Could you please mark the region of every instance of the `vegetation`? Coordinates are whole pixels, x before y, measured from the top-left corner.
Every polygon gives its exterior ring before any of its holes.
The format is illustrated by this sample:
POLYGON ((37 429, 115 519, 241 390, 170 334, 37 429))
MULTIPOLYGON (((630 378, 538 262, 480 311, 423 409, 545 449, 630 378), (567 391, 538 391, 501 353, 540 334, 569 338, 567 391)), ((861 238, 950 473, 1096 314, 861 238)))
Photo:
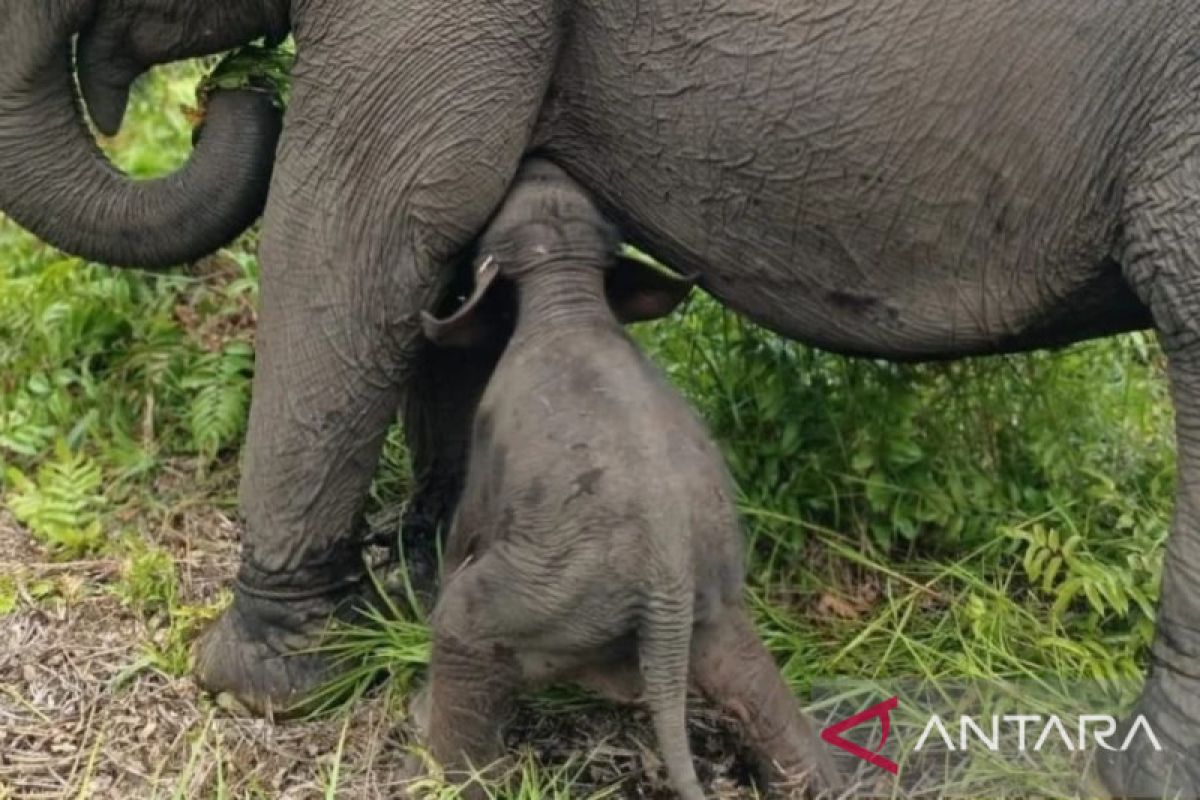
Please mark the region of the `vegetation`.
MULTIPOLYGON (((635 334, 701 412, 724 447, 738 484, 750 545, 749 583, 762 632, 799 695, 829 676, 1026 679, 1049 674, 1136 688, 1146 659, 1171 501, 1174 459, 1162 358, 1150 335, 1137 334, 1052 353, 917 366, 846 360, 781 340, 698 297, 678 316, 635 334)), ((189 270, 159 275, 115 270, 63 256, 0 220, 0 469, 3 504, 48 561, 63 561, 68 568, 21 572, 12 564, 0 574, 0 616, 51 603, 80 603, 99 592, 116 598, 138 618, 154 621, 128 673, 186 674, 187 642, 225 599, 217 593, 185 598, 180 590, 180 556, 152 533, 154 524, 204 508, 234 514, 237 459, 249 403, 258 269, 252 236, 189 270), (99 580, 69 581, 70 565, 115 562, 99 580)), ((172 169, 186 156, 191 129, 181 108, 195 104, 194 69, 157 71, 137 92, 130 125, 105 147, 125 169, 145 175, 172 169)), ((350 679, 360 695, 371 687, 368 674, 387 672, 398 700, 419 679, 428 656, 428 634, 417 613, 406 607, 395 622, 349 633, 333 646, 366 665, 350 679)), ((509 797, 566 797, 579 763, 537 766, 522 756, 509 797)), ((373 511, 386 511, 405 495, 408 478, 401 435, 393 431, 372 496, 373 511)), ((210 740, 212 712, 197 721, 192 756, 178 786, 192 786, 197 760, 220 753, 220 739, 210 740)), ((232 796, 219 766, 201 785, 212 797, 232 796)), ((322 791, 333 797, 342 759, 341 739, 322 791)), ((576 695, 540 699, 539 709, 578 706, 576 695)))

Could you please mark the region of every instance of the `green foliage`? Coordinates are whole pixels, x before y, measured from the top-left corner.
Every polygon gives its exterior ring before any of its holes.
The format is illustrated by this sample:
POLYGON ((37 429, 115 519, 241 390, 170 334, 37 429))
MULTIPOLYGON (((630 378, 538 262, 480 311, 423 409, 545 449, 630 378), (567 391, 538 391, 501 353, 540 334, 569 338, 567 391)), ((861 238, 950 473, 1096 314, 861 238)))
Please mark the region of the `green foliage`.
POLYGON ((98 516, 106 501, 99 490, 102 479, 100 467, 85 456, 71 451, 61 440, 55 450, 55 457, 45 462, 38 468, 35 479, 31 479, 13 466, 5 474, 10 487, 5 499, 9 508, 34 536, 59 555, 70 557, 78 557, 97 551, 104 543, 104 533, 98 516))
POLYGON ((1059 353, 926 365, 903 365, 845 359, 786 342, 699 299, 683 319, 645 332, 642 338, 677 383, 699 407, 724 443, 735 476, 752 504, 866 536, 884 550, 919 540, 924 546, 971 547, 995 535, 1001 522, 1018 523, 1051 511, 1095 503, 1079 516, 1085 527, 1108 528, 1132 522, 1142 535, 1161 538, 1165 521, 1156 513, 1171 487, 1170 414, 1158 360, 1144 334, 1095 343, 1059 353))
POLYGON ((142 668, 152 669, 175 678, 182 678, 190 673, 191 644, 205 627, 211 623, 228 603, 228 597, 215 602, 199 605, 175 604, 166 609, 165 624, 157 629, 150 640, 143 643, 143 661, 130 671, 135 672, 142 668))
POLYGON ((19 592, 17 582, 15 576, 4 574, 0 574, 0 618, 1 618, 15 611, 18 605, 19 597, 19 592))
POLYGON ((407 499, 409 488, 413 484, 407 448, 404 441, 402 428, 398 425, 393 425, 389 430, 386 438, 377 473, 370 492, 372 504, 378 509, 398 509, 407 499))
POLYGON ((338 677, 318 689, 305 703, 314 715, 324 713, 350 700, 359 698, 376 683, 380 675, 385 675, 393 692, 402 697, 412 689, 417 679, 425 673, 432 651, 431 631, 425 619, 426 615, 416 602, 411 586, 406 587, 409 601, 403 608, 394 601, 380 583, 375 585, 384 599, 381 608, 363 609, 365 618, 360 624, 337 626, 322 649, 337 666, 338 677))
MULTIPOLYGON (((143 657, 126 675, 148 668, 179 677, 187 673, 190 642, 221 605, 189 605, 181 602, 175 566, 168 551, 127 540, 124 520, 143 517, 153 510, 163 466, 190 465, 197 473, 216 467, 230 468, 244 432, 253 362, 251 342, 258 275, 257 262, 247 244, 239 244, 203 264, 198 276, 115 270, 59 254, 0 218, 0 470, 4 503, 32 535, 60 557, 99 555, 120 557, 123 569, 111 589, 146 621, 150 634, 143 644, 143 657)), ((157 70, 138 86, 122 134, 101 144, 121 168, 143 178, 178 168, 189 154, 192 126, 185 111, 194 98, 201 67, 186 65, 157 70)), ((24 588, 35 601, 58 592, 55 582, 35 581, 24 588)), ((16 581, 0 585, 0 607, 16 605, 16 581)), ((234 499, 208 496, 210 501, 231 504, 234 499)))
POLYGON ((1073 601, 1082 595, 1095 615, 1113 614, 1123 617, 1128 616, 1134 604, 1148 620, 1153 618, 1153 603, 1161 571, 1161 551, 1140 548, 1137 541, 1117 536, 1097 544, 1104 550, 1101 556, 1091 551, 1085 538, 1079 533, 1067 535, 1056 528, 1048 529, 1038 522, 1026 529, 1014 531, 1009 535, 1027 544, 1022 565, 1029 580, 1044 594, 1054 598, 1053 610, 1055 618, 1060 618, 1073 601))
POLYGON ((157 67, 141 80, 132 94, 125 121, 118 136, 100 140, 103 149, 119 168, 138 177, 151 177, 171 171, 182 165, 190 154, 193 131, 192 107, 196 101, 197 83, 206 71, 203 62, 188 62, 157 67))
POLYGON ((173 609, 177 603, 179 588, 174 560, 169 552, 160 548, 146 545, 134 540, 131 545, 131 553, 123 560, 121 580, 114 587, 116 593, 124 603, 144 614, 173 609))
POLYGON ((233 342, 224 346, 220 352, 200 354, 180 381, 180 386, 193 394, 188 411, 188 425, 192 443, 202 457, 208 460, 214 459, 221 450, 238 442, 244 430, 249 404, 249 387, 253 364, 253 350, 246 342, 233 342))
POLYGON ((753 550, 750 582, 765 594, 761 620, 781 657, 822 649, 816 638, 853 636, 827 660, 805 658, 790 675, 799 686, 834 669, 927 673, 950 668, 1022 671, 1040 669, 1085 675, 1136 674, 1149 645, 1172 497, 1174 456, 1163 360, 1150 335, 1136 334, 1055 352, 927 365, 901 365, 836 357, 782 340, 699 297, 681 317, 639 330, 636 336, 700 411, 722 443, 740 492, 753 550), (845 579, 894 592, 910 579, 923 587, 860 605, 861 620, 804 619, 773 605, 797 593, 858 592, 861 586, 837 587, 845 579), (857 565, 858 576, 813 568, 813 542, 857 565), (969 646, 959 631, 979 634, 969 646), (976 647, 984 647, 985 663, 977 663, 976 647))
MULTIPOLYGON (((210 275, 198 278, 113 270, 56 253, 0 219, 0 466, 11 476, 37 469, 59 439, 84 455, 104 473, 109 500, 126 500, 150 479, 163 458, 192 457, 200 472, 239 444, 245 428, 252 368, 251 327, 257 288, 257 260, 239 245, 208 263, 210 275)), ((193 92, 200 71, 190 66, 154 73, 132 100, 131 120, 120 136, 105 143, 110 155, 125 168, 144 177, 177 167, 189 153, 191 129, 181 109, 193 92)), ((76 553, 99 546, 101 539, 91 534, 65 548, 76 553)), ((87 525, 103 524, 101 513, 87 525)), ((47 479, 57 486, 68 476, 47 479)), ((46 535, 62 538, 63 530, 46 535)), ((19 494, 29 495, 27 482, 19 494)))
POLYGON ((273 48, 256 45, 248 45, 233 51, 224 57, 201 83, 197 91, 197 99, 203 107, 209 95, 218 89, 237 90, 257 90, 271 93, 279 107, 285 110, 290 100, 290 74, 295 58, 294 50, 289 41, 285 46, 273 48))
POLYGON ((177 566, 171 553, 163 548, 146 544, 133 537, 121 542, 124 549, 119 578, 110 589, 128 607, 138 614, 147 625, 150 634, 141 646, 141 658, 126 669, 116 682, 121 683, 141 671, 152 670, 177 678, 189 673, 191 643, 200 632, 227 604, 227 597, 208 604, 193 605, 182 602, 177 566))

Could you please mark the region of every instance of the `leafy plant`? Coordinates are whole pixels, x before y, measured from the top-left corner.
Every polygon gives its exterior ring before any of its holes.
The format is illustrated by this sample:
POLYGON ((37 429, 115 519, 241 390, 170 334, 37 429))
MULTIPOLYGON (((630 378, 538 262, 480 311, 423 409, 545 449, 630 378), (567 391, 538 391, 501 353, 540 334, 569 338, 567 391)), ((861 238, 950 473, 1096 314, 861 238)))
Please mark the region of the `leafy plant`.
POLYGON ((5 474, 11 487, 5 499, 18 520, 25 524, 32 534, 62 556, 77 557, 94 552, 104 544, 105 539, 100 517, 105 501, 99 490, 102 480, 102 473, 99 465, 85 455, 71 451, 63 440, 55 447, 55 458, 42 464, 37 471, 35 479, 31 479, 15 467, 10 467, 5 474))
POLYGON ((18 605, 19 597, 16 578, 10 575, 0 574, 0 617, 3 617, 15 611, 18 605))
POLYGON ((174 560, 169 552, 157 547, 140 544, 135 542, 132 546, 130 554, 123 561, 120 579, 114 587, 116 595, 125 603, 144 615, 156 612, 174 610, 178 599, 179 587, 174 560))
POLYGON ((175 678, 185 677, 190 671, 191 644, 203 629, 216 618, 222 609, 228 605, 227 597, 210 604, 194 605, 176 604, 170 608, 166 625, 156 631, 151 640, 142 644, 146 666, 175 678))
POLYGON ((271 94, 281 109, 286 109, 290 99, 290 73, 295 59, 294 50, 289 42, 281 47, 267 47, 259 45, 248 45, 237 49, 224 56, 208 76, 202 80, 197 90, 197 99, 203 109, 211 93, 219 89, 234 90, 258 90, 271 94))
POLYGON ((249 404, 250 383, 253 367, 253 349, 247 344, 237 341, 226 344, 219 353, 207 353, 198 357, 180 383, 182 388, 192 393, 188 415, 188 422, 193 445, 204 461, 212 461, 222 449, 238 442, 245 427, 249 404))

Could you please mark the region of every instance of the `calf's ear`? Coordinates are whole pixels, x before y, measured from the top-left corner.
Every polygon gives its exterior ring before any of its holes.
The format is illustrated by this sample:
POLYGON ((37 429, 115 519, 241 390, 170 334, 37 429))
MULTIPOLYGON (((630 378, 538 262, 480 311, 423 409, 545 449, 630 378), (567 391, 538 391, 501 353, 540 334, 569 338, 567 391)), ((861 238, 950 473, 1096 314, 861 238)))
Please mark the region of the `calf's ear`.
POLYGON ((606 288, 609 304, 620 321, 624 324, 658 319, 668 315, 685 299, 697 281, 697 276, 674 276, 659 268, 655 268, 623 251, 618 257, 616 265, 607 275, 606 288))
POLYGON ((496 327, 486 319, 486 315, 481 308, 481 303, 498 277, 499 267, 493 258, 488 256, 476 270, 474 291, 453 315, 444 319, 438 319, 426 311, 422 311, 422 330, 427 339, 440 347, 468 347, 477 346, 487 341, 496 327))

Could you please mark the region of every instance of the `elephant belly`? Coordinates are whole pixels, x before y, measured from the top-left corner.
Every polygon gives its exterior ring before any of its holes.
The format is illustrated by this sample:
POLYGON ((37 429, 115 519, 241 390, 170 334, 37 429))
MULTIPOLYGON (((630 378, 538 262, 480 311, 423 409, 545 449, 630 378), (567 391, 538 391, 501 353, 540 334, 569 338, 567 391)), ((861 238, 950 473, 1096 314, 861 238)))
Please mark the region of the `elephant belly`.
POLYGON ((816 284, 806 279, 805 261, 797 261, 789 275, 798 279, 740 280, 736 277, 709 281, 704 285, 722 304, 781 335, 835 352, 901 361, 916 361, 1024 351, 1064 345, 1106 335, 1147 328, 1152 322, 1147 309, 1139 302, 1122 277, 1119 265, 1113 261, 1097 262, 1078 284, 1048 287, 1031 279, 1007 283, 986 281, 986 269, 970 279, 929 280, 930 272, 906 271, 900 274, 912 280, 908 288, 882 287, 853 280, 816 284))
POLYGON ((679 271, 701 274, 703 286, 728 306, 781 333, 832 350, 901 359, 919 359, 1029 349, 1147 326, 1149 318, 1122 280, 1120 225, 1129 157, 1144 122, 1146 89, 1161 47, 1134 65, 1127 55, 1166 40, 1173 18, 1167 3, 1056 4, 1036 20, 1017 13, 1019 4, 963 4, 948 0, 837 5, 838 12, 818 16, 811 5, 735 0, 718 12, 688 12, 675 4, 651 1, 637 4, 587 3, 563 55, 533 142, 593 191, 631 239, 679 271))

